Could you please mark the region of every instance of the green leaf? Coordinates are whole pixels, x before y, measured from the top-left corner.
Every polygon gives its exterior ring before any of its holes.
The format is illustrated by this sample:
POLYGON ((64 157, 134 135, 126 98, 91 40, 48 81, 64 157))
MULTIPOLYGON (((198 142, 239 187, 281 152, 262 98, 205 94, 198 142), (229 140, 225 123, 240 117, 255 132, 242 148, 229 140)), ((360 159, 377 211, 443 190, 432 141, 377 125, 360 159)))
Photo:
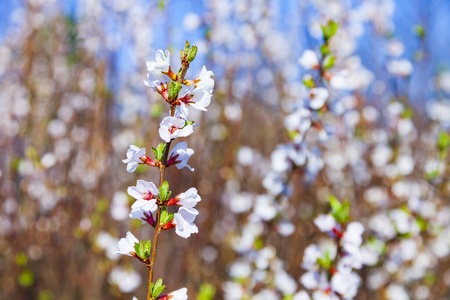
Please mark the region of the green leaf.
POLYGON ((184 50, 184 54, 187 54, 189 52, 190 44, 186 39, 184 50))
POLYGON ((335 63, 335 56, 333 55, 329 55, 325 57, 323 64, 323 68, 325 69, 329 69, 333 67, 335 63))
POLYGON ((331 267, 333 263, 332 259, 331 259, 329 251, 327 250, 325 253, 324 257, 318 258, 317 261, 318 265, 323 268, 327 270, 329 270, 331 267))
POLYGON ((330 51, 327 45, 323 44, 325 45, 320 46, 320 50, 323 56, 324 56, 330 53, 330 51))
POLYGON ((314 88, 315 86, 315 84, 313 76, 312 76, 308 74, 303 77, 303 81, 304 85, 308 87, 309 88, 314 88))
POLYGON ((151 107, 150 112, 151 116, 155 118, 157 118, 161 116, 164 111, 163 106, 158 103, 156 103, 151 107))
POLYGON ((418 217, 417 216, 416 221, 421 231, 426 231, 428 227, 428 224, 426 220, 420 217, 418 217))
POLYGON ((163 282, 161 278, 160 279, 159 278, 155 284, 152 284, 152 298, 155 299, 164 291, 165 287, 162 283, 163 282))
POLYGON ((289 138, 293 140, 298 134, 299 133, 295 130, 291 130, 287 131, 287 134, 289 138))
POLYGON ((145 245, 145 250, 148 255, 149 256, 151 252, 151 242, 149 239, 145 245))
POLYGON ((21 272, 18 279, 19 285, 23 287, 28 287, 34 284, 34 273, 30 270, 25 270, 21 272))
POLYGON ((437 144, 440 149, 443 150, 449 147, 450 145, 450 136, 447 132, 441 131, 439 134, 437 144))
POLYGON ((163 10, 165 9, 165 0, 160 0, 157 5, 157 8, 162 11, 163 10))
POLYGON ((25 253, 21 252, 16 255, 16 265, 21 266, 23 266, 27 264, 27 257, 25 253))
POLYGON ((330 196, 328 199, 331 207, 334 213, 335 212, 336 212, 340 210, 341 206, 341 204, 337 198, 333 196, 330 196))
POLYGON ((161 212, 160 221, 161 219, 161 224, 166 224, 170 222, 173 218, 173 214, 168 213, 167 211, 167 207, 163 207, 162 211, 161 212))
POLYGON ((403 111, 402 116, 405 119, 412 119, 413 115, 413 110, 411 108, 407 108, 403 111))
POLYGON ((140 243, 135 243, 134 247, 136 255, 139 257, 142 257, 143 255, 143 248, 141 247, 142 245, 141 241, 140 243))
POLYGON ((424 38, 426 34, 425 28, 424 27, 420 25, 416 25, 414 29, 415 34, 421 38, 424 38))
POLYGON ((216 291, 215 287, 212 285, 208 283, 205 283, 201 284, 197 298, 197 300, 211 300, 214 298, 216 291))
POLYGON ((325 42, 327 42, 330 38, 334 36, 337 31, 339 24, 338 23, 333 21, 334 20, 330 20, 326 25, 321 25, 323 33, 325 42))
POLYGON ((162 202, 164 202, 168 200, 171 193, 169 190, 169 185, 167 181, 164 181, 160 187, 159 188, 159 200, 162 202))
POLYGON ((426 180, 429 181, 435 178, 439 175, 439 170, 434 170, 428 173, 426 173, 426 180))
POLYGON ((162 160, 164 153, 166 145, 165 143, 161 143, 156 147, 158 148, 152 148, 153 152, 155 156, 155 160, 160 162, 162 160))
POLYGON ((191 62, 195 59, 197 52, 197 46, 193 46, 190 50, 188 56, 188 61, 191 62))
POLYGON ((330 196, 329 199, 330 205, 332 209, 332 216, 335 218, 337 222, 342 223, 349 221, 350 217, 350 204, 348 200, 346 200, 341 204, 334 196, 330 196))
POLYGON ((38 300, 51 300, 53 299, 53 295, 51 291, 47 290, 41 290, 43 291, 39 291, 38 298, 38 300))
POLYGON ((182 87, 180 82, 172 81, 171 82, 168 90, 169 98, 173 100, 176 99, 182 87))

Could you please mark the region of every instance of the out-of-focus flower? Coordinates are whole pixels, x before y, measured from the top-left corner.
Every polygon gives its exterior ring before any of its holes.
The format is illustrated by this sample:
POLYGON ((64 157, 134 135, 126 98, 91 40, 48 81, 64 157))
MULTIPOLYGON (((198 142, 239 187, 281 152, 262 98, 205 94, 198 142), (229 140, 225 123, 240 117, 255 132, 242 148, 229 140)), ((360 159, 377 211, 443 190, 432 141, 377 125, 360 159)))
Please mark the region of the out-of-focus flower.
POLYGON ((343 246, 344 250, 350 253, 354 253, 354 252, 358 251, 359 248, 362 242, 362 234, 364 231, 364 227, 361 223, 357 222, 351 222, 351 223, 347 225, 346 231, 344 233, 342 238, 343 246))
POLYGON ((331 280, 331 286, 333 290, 343 296, 344 299, 352 299, 356 296, 360 282, 360 277, 356 273, 352 272, 346 273, 340 272, 336 272, 338 273, 334 274, 331 280))
MULTIPOLYGON (((110 272, 109 279, 112 284, 116 284, 123 293, 127 293, 131 292, 135 290, 140 286, 142 279, 138 272, 131 269, 125 269, 120 267, 116 267, 110 272)), ((137 300, 137 297, 132 298, 137 300)))
POLYGON ((316 110, 317 110, 323 107, 329 96, 329 93, 327 89, 323 88, 312 88, 310 91, 310 97, 311 101, 309 103, 310 108, 316 110))
POLYGON ((320 231, 325 232, 330 232, 335 228, 337 224, 336 221, 333 216, 332 216, 328 214, 321 214, 323 215, 319 215, 314 221, 314 224, 318 227, 320 231))
POLYGON ((311 50, 305 50, 302 55, 298 61, 301 66, 306 70, 315 69, 319 69, 320 67, 319 62, 317 56, 315 52, 311 50))
POLYGON ((400 59, 396 60, 392 60, 387 63, 387 68, 390 73, 398 76, 405 77, 409 75, 413 72, 413 66, 411 62, 409 60, 405 59, 400 59))

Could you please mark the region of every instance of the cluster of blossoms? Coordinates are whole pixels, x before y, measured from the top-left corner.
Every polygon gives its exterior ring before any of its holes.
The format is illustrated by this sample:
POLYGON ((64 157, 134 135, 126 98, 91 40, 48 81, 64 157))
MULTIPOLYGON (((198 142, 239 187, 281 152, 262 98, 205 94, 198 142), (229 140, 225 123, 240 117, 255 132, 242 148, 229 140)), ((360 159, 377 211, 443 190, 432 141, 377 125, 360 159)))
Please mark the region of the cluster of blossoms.
POLYGON ((322 57, 319 62, 314 52, 307 50, 299 61, 305 70, 317 70, 317 75, 314 79, 313 75, 305 76, 304 83, 306 88, 305 97, 296 102, 295 112, 285 117, 285 126, 292 141, 285 144, 279 144, 271 155, 270 170, 263 179, 263 185, 269 193, 256 196, 254 200, 253 210, 249 215, 241 236, 233 241, 234 249, 243 257, 232 265, 230 269, 230 275, 234 281, 224 283, 225 299, 236 299, 246 297, 255 297, 255 299, 278 299, 278 291, 285 296, 293 296, 297 289, 297 283, 284 269, 284 261, 277 257, 275 249, 270 246, 260 245, 259 241, 264 240, 266 225, 270 231, 275 231, 286 238, 294 233, 296 227, 284 216, 288 216, 289 205, 288 200, 292 193, 292 188, 289 182, 294 172, 301 170, 311 177, 315 177, 322 167, 323 163, 317 147, 313 147, 307 142, 306 135, 311 129, 315 129, 319 141, 327 141, 328 134, 321 120, 321 116, 327 109, 330 95, 327 89, 318 85, 324 80, 330 80, 329 70, 334 66, 334 56, 328 48, 330 39, 336 34, 338 27, 337 22, 329 21, 323 28, 324 43, 322 47, 322 57), (253 290, 260 282, 272 282, 276 290, 266 289, 254 294, 253 290), (242 282, 242 277, 249 279, 242 282), (253 272, 251 265, 256 266, 253 272))
MULTIPOLYGON (((270 169, 262 183, 269 193, 264 195, 252 196, 246 193, 235 194, 238 199, 230 204, 233 212, 240 214, 248 211, 253 207, 240 237, 233 240, 233 248, 239 253, 238 260, 231 265, 229 273, 232 280, 223 285, 226 299, 238 299, 248 297, 259 299, 279 299, 279 292, 295 299, 311 299, 305 291, 296 293, 296 282, 283 269, 283 262, 277 256, 277 248, 261 244, 267 241, 270 232, 276 231, 285 236, 293 234, 295 227, 283 218, 291 216, 288 198, 296 191, 288 184, 294 172, 304 169, 309 179, 318 175, 319 170, 337 193, 355 199, 355 190, 365 190, 364 196, 372 206, 382 211, 369 219, 361 219, 376 235, 370 236, 368 244, 361 246, 361 235, 364 230, 362 223, 356 222, 348 224, 344 232, 344 223, 338 222, 330 215, 319 217, 315 222, 321 230, 332 235, 337 243, 332 250, 321 250, 316 246, 309 246, 306 251, 303 266, 308 272, 300 279, 305 288, 317 290, 312 294, 312 299, 353 299, 362 285, 377 291, 389 299, 410 299, 405 286, 413 287, 415 299, 424 299, 430 294, 428 286, 415 283, 422 279, 437 266, 437 259, 448 255, 447 229, 448 208, 442 205, 442 196, 438 191, 446 184, 438 176, 445 173, 445 164, 441 154, 448 149, 448 135, 441 131, 442 126, 436 126, 421 138, 434 145, 439 138, 439 156, 434 152, 424 160, 422 177, 428 178, 428 182, 414 181, 403 177, 412 177, 418 167, 412 151, 417 140, 417 131, 411 118, 411 110, 395 100, 382 113, 370 105, 363 107, 361 99, 348 93, 365 90, 373 80, 375 76, 363 67, 358 59, 343 41, 362 20, 355 19, 336 32, 337 24, 330 22, 322 28, 325 43, 320 49, 322 57, 318 57, 314 51, 306 50, 299 60, 304 70, 318 71, 316 77, 310 74, 304 75, 303 82, 307 88, 306 97, 296 102, 293 113, 285 117, 285 125, 293 142, 277 146, 271 157, 270 169), (375 126, 383 113, 387 116, 389 136, 375 126), (355 271, 364 266, 375 266, 362 279, 355 271), (382 180, 389 189, 368 185, 369 180, 382 180), (333 127, 324 125, 321 119, 333 120, 333 127), (348 178, 354 178, 354 189, 348 189, 348 178), (311 134, 306 135, 311 129, 315 130, 317 139, 311 138, 311 134), (362 145, 360 134, 362 130, 367 132, 363 137, 366 145, 362 145), (311 148, 316 140, 321 142, 320 147, 311 148), (407 192, 407 186, 421 186, 407 192), (376 232, 385 230, 389 233, 384 235, 376 232), (335 32, 337 38, 328 41, 335 32), (398 208, 386 210, 387 206, 398 208), (262 256, 266 263, 260 264, 262 256), (265 289, 259 289, 263 282, 265 289), (408 205, 402 204, 406 198, 408 205), (324 81, 325 87, 319 86, 324 81)), ((413 70, 407 60, 388 62, 387 71, 394 76, 393 80, 406 80, 413 70)), ((444 117, 437 107, 448 110, 442 101, 433 101, 429 108, 431 119, 442 120, 448 124, 448 117, 444 117)), ((394 58, 403 54, 390 49, 389 55, 394 58)), ((398 45, 398 41, 393 40, 388 43, 398 45)), ((368 9, 365 3, 360 10, 368 9)))
MULTIPOLYGON (((354 270, 359 270, 370 257, 370 253, 366 250, 365 246, 361 247, 362 241, 362 235, 364 231, 364 226, 358 222, 352 222, 347 224, 344 231, 344 226, 347 222, 349 218, 350 206, 347 200, 341 204, 335 197, 330 197, 330 203, 333 210, 332 214, 322 215, 318 216, 314 221, 319 230, 326 233, 333 238, 334 242, 328 243, 323 243, 322 247, 314 244, 307 247, 305 251, 302 266, 307 272, 301 278, 301 282, 304 287, 311 290, 315 290, 312 295, 313 299, 333 300, 344 299, 352 299, 356 296, 361 280, 359 276, 354 270)), ((306 292, 302 291, 295 295, 301 299, 310 299, 306 292)))
POLYGON ((158 50, 156 54, 156 60, 147 62, 148 78, 144 83, 157 91, 170 106, 170 116, 165 117, 160 124, 159 134, 164 143, 160 143, 156 148, 152 148, 155 158, 151 159, 146 153, 146 149, 131 145, 126 154, 127 158, 123 160, 129 173, 135 171, 139 165, 145 164, 149 166, 158 168, 160 172, 160 182, 158 187, 152 182, 138 180, 136 185, 128 188, 127 193, 136 200, 131 207, 130 218, 139 220, 150 225, 155 228, 155 232, 152 245, 151 241, 139 241, 131 232, 127 232, 126 237, 121 239, 118 244, 119 249, 116 253, 134 257, 143 262, 149 267, 149 275, 148 300, 187 299, 187 289, 183 288, 166 295, 160 295, 165 288, 162 284, 162 278, 153 285, 152 278, 156 247, 158 236, 161 231, 175 228, 176 234, 185 239, 198 232, 198 227, 193 223, 199 213, 195 207, 201 199, 196 188, 192 187, 185 192, 172 197, 168 182, 164 180, 165 169, 173 165, 180 169, 185 167, 194 172, 194 169, 187 164, 189 159, 194 153, 193 149, 187 147, 187 142, 179 142, 169 154, 169 149, 173 140, 179 137, 186 137, 193 133, 195 122, 188 120, 188 106, 205 111, 211 100, 214 82, 211 77, 213 73, 204 67, 198 77, 193 80, 186 80, 185 76, 190 63, 194 60, 197 52, 196 46, 191 47, 187 41, 186 46, 181 52, 181 59, 182 67, 176 75, 170 67, 170 53, 158 50), (179 207, 178 211, 174 213, 169 212, 169 207, 179 207))

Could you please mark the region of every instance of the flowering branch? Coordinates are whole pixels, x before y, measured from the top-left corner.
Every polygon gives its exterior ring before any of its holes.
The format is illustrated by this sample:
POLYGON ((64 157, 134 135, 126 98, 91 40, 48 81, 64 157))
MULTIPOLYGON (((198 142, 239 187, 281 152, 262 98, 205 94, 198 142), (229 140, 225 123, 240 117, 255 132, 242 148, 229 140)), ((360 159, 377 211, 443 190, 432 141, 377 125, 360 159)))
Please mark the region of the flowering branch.
POLYGON ((186 137, 193 133, 194 122, 188 120, 188 106, 205 111, 211 100, 214 82, 211 77, 213 73, 204 67, 198 77, 192 80, 185 79, 190 64, 195 58, 198 49, 186 42, 184 50, 181 50, 181 68, 177 74, 172 71, 170 65, 170 52, 158 50, 156 54, 156 60, 147 62, 148 74, 148 81, 143 81, 146 85, 155 89, 170 106, 170 116, 165 117, 160 124, 159 133, 164 142, 152 149, 155 156, 155 160, 148 158, 145 149, 131 145, 127 152, 127 159, 122 161, 127 164, 127 171, 132 172, 141 164, 147 164, 158 168, 160 173, 159 187, 158 188, 151 182, 138 180, 136 187, 128 187, 128 193, 137 200, 132 206, 131 218, 139 219, 155 228, 153 239, 153 244, 149 241, 145 242, 137 240, 131 233, 127 233, 127 237, 119 241, 119 253, 137 258, 148 266, 148 281, 147 300, 165 299, 182 300, 187 299, 187 289, 183 288, 166 295, 161 295, 165 288, 162 284, 162 278, 153 283, 153 277, 158 239, 161 231, 175 228, 175 233, 184 238, 188 238, 191 234, 199 232, 197 226, 193 223, 199 212, 193 207, 201 200, 195 187, 170 199, 169 183, 165 179, 166 168, 176 164, 178 169, 186 167, 193 171, 187 162, 194 151, 188 147, 186 142, 178 143, 170 153, 170 148, 173 140, 179 137, 186 137), (168 207, 173 205, 180 206, 178 212, 173 214, 168 212, 168 207))

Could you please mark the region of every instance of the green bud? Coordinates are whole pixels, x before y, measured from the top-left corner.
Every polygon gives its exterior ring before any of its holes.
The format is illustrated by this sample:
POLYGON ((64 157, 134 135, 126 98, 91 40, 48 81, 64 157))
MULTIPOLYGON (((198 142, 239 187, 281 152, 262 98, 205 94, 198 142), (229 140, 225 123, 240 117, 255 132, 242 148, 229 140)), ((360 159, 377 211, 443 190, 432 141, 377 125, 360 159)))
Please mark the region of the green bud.
POLYGON ((416 25, 414 29, 414 33, 418 36, 423 39, 425 37, 426 33, 425 29, 424 27, 420 25, 416 25))
POLYGON ((145 242, 143 241, 138 242, 140 243, 135 243, 135 247, 134 248, 137 256, 143 260, 145 260, 148 258, 149 258, 151 250, 151 242, 149 241, 145 242))
POLYGON ((349 221, 350 217, 350 204, 348 200, 346 200, 341 204, 337 198, 333 196, 330 196, 329 199, 330 205, 332 209, 332 216, 335 218, 337 222, 342 223, 349 221))
POLYGON ((320 49, 322 55, 324 56, 330 53, 330 51, 327 45, 325 45, 325 44, 321 46, 320 49))
POLYGON ((184 50, 184 54, 187 54, 189 51, 190 47, 190 43, 186 40, 184 50))
POLYGON ((164 291, 165 287, 162 283, 162 279, 160 277, 154 285, 152 282, 151 286, 151 290, 152 298, 155 299, 164 291))
POLYGON ((212 285, 208 283, 205 283, 201 284, 197 298, 197 300, 211 300, 214 298, 216 291, 215 287, 212 285))
POLYGON ((310 75, 308 74, 303 77, 303 82, 306 87, 310 88, 314 88, 315 86, 314 78, 310 75))
POLYGON ((171 82, 169 88, 168 94, 169 92, 169 98, 173 100, 174 99, 177 97, 182 87, 180 82, 172 81, 171 82))
POLYGON ((430 181, 437 177, 439 174, 439 170, 433 170, 433 171, 426 173, 426 175, 425 176, 427 181, 430 181))
POLYGON ((298 134, 299 133, 295 130, 291 130, 287 131, 287 134, 289 138, 293 140, 298 134))
POLYGON ((190 50, 188 56, 188 61, 189 63, 193 61, 195 59, 197 52, 197 46, 193 46, 190 50))
POLYGON ((333 263, 332 259, 331 259, 329 251, 327 250, 325 253, 324 257, 318 258, 317 260, 317 264, 324 269, 329 270, 331 267, 333 263))
POLYGON ((449 147, 450 145, 450 136, 447 132, 441 131, 439 134, 437 142, 439 149, 443 150, 449 147))
POLYGON ((169 214, 166 209, 163 209, 161 213, 161 224, 166 224, 170 222, 173 218, 173 214, 169 214))
POLYGON ((164 181, 160 187, 159 188, 159 198, 161 202, 163 202, 167 201, 171 193, 169 190, 169 185, 167 181, 164 181))
POLYGON ((329 42, 327 41, 334 36, 337 31, 339 24, 338 23, 333 21, 334 20, 330 20, 326 25, 321 25, 322 30, 324 37, 325 42, 329 42))
POLYGON ((413 115, 413 110, 410 108, 406 108, 402 113, 402 118, 407 119, 412 119, 413 115))
POLYGON ((166 145, 165 143, 161 143, 156 147, 158 148, 152 148, 152 150, 154 154, 155 158, 157 161, 161 161, 163 157, 166 145))
POLYGON ((329 69, 333 67, 335 63, 335 56, 333 55, 329 55, 325 57, 323 64, 323 68, 325 69, 329 69))

